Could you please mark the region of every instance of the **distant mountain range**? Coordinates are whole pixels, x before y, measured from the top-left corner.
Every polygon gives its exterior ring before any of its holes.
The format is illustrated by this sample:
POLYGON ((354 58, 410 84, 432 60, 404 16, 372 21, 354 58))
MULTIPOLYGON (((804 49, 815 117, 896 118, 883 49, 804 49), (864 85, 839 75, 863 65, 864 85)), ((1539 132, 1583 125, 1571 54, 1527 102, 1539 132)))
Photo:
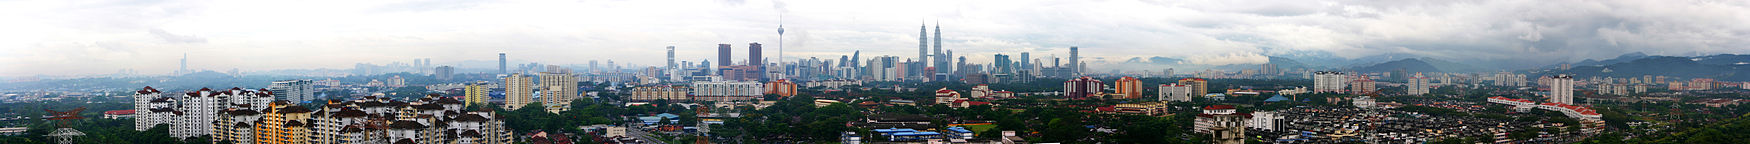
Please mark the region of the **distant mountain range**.
POLYGON ((1619 78, 1630 77, 1637 77, 1645 75, 1652 75, 1673 76, 1681 78, 1711 78, 1724 81, 1750 81, 1750 55, 1722 54, 1718 55, 1691 57, 1665 56, 1645 56, 1644 54, 1632 53, 1613 59, 1594 61, 1583 61, 1566 70, 1553 69, 1543 75, 1564 74, 1570 74, 1579 77, 1615 77, 1619 78))
POLYGON ((1402 69, 1408 72, 1453 72, 1460 73, 1483 72, 1493 71, 1499 69, 1477 67, 1472 65, 1436 59, 1430 58, 1408 58, 1399 60, 1370 65, 1353 67, 1349 69, 1358 72, 1391 72, 1402 69))

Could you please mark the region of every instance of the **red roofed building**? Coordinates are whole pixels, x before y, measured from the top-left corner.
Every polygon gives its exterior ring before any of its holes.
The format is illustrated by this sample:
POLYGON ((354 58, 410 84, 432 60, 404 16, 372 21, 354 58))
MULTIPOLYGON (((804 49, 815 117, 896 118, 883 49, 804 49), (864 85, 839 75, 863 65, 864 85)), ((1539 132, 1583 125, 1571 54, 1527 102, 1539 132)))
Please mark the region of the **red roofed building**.
POLYGON ((949 90, 945 88, 940 88, 942 89, 937 90, 935 94, 935 104, 950 104, 958 100, 963 100, 959 93, 952 90, 949 90))
POLYGON ((949 103, 949 107, 956 108, 964 108, 972 106, 983 105, 990 105, 993 103, 987 102, 971 101, 964 99, 960 99, 962 100, 957 100, 953 102, 949 103))
POLYGON ((1210 105, 1202 108, 1203 113, 1198 114, 1194 122, 1195 127, 1194 131, 1200 133, 1212 134, 1215 142, 1225 144, 1241 144, 1245 138, 1246 121, 1253 117, 1248 113, 1237 113, 1235 107, 1231 105, 1210 105))
POLYGON ((130 118, 134 118, 136 113, 135 110, 113 110, 111 111, 105 111, 103 117, 103 118, 108 119, 130 118))

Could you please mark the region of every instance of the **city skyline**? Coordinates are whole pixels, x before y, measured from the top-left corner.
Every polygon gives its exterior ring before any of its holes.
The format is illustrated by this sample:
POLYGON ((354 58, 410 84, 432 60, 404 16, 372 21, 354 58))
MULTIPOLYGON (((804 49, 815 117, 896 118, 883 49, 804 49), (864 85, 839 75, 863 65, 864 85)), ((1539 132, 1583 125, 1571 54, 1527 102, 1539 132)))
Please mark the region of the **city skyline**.
MULTIPOLYGON (((1090 2, 1032 1, 908 1, 875 3, 795 1, 585 2, 376 2, 231 3, 175 1, 130 3, 116 2, 62 3, 32 1, 0 2, 0 18, 22 22, 0 25, 0 29, 16 33, 0 34, 0 46, 14 52, 0 54, 0 77, 90 75, 126 70, 147 74, 174 73, 180 54, 188 53, 188 70, 346 69, 359 62, 380 64, 410 59, 433 58, 435 65, 453 65, 468 61, 492 61, 491 52, 511 53, 510 61, 569 65, 594 60, 621 59, 622 64, 663 65, 661 57, 638 56, 662 54, 664 46, 677 46, 676 59, 691 61, 712 59, 710 45, 777 41, 778 35, 771 33, 780 13, 786 18, 786 59, 829 58, 861 51, 873 56, 890 55, 911 60, 909 27, 921 22, 941 26, 942 49, 959 51, 973 63, 989 63, 993 54, 1033 53, 1035 58, 1068 57, 1067 47, 1079 46, 1091 72, 1106 72, 1104 66, 1134 58, 1165 57, 1196 65, 1261 64, 1270 57, 1319 57, 1352 59, 1385 54, 1435 58, 1516 68, 1612 57, 1625 53, 1643 52, 1655 55, 1688 55, 1750 52, 1742 46, 1749 26, 1731 24, 1750 17, 1743 2, 1549 1, 1415 2, 1279 1, 1183 2, 1110 1, 1090 2), (305 12, 302 7, 324 7, 333 11, 305 12), (104 7, 96 10, 79 10, 88 7, 104 7)), ((457 68, 490 67, 463 64, 457 68)))

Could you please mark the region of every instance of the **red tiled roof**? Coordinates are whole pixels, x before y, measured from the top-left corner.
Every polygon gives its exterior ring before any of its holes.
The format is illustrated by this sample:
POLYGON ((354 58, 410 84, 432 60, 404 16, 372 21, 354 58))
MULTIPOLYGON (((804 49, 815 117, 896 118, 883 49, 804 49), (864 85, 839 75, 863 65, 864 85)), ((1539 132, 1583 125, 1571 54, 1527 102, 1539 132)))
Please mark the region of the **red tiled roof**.
POLYGON ((1212 110, 1231 109, 1235 109, 1235 107, 1231 105, 1213 105, 1209 106, 1203 107, 1203 109, 1208 110, 1212 110))
POLYGON ((105 111, 104 114, 111 115, 124 115, 135 114, 135 110, 112 110, 110 111, 105 111))

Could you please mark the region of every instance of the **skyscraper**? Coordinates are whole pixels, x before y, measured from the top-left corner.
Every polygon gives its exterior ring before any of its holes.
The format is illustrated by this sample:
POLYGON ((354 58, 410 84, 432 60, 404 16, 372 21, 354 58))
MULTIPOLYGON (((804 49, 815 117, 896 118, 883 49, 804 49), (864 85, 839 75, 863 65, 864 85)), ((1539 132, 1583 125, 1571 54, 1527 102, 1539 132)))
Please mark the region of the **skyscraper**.
POLYGON ((666 69, 669 76, 669 80, 673 81, 677 81, 681 79, 682 74, 681 73, 682 71, 675 61, 675 46, 667 46, 667 64, 666 69))
POLYGON ((731 54, 732 49, 730 44, 718 44, 718 66, 730 66, 733 61, 731 61, 732 56, 731 54))
POLYGON ((1022 69, 1022 71, 1032 71, 1030 70, 1034 67, 1031 62, 1032 61, 1033 61, 1030 56, 1030 53, 1026 52, 1022 52, 1019 56, 1020 56, 1020 66, 1022 69))
POLYGON ((179 60, 180 65, 179 69, 174 73, 180 74, 187 73, 188 70, 187 65, 187 59, 186 52, 183 56, 183 58, 179 60))
POLYGON ((533 100, 531 91, 533 88, 533 84, 532 77, 518 73, 511 73, 504 77, 504 81, 502 84, 504 88, 505 104, 505 109, 510 110, 518 109, 529 103, 533 100))
POLYGON ((942 46, 943 45, 939 21, 935 27, 934 38, 934 50, 935 60, 934 67, 936 67, 934 72, 926 72, 929 73, 947 73, 948 69, 946 68, 949 63, 948 59, 950 55, 944 53, 942 46))
POLYGON ((750 43, 749 46, 749 53, 748 55, 749 57, 747 61, 748 65, 763 66, 764 64, 762 61, 763 57, 762 56, 763 51, 762 50, 762 44, 760 44, 756 42, 757 43, 750 43))
MULTIPOLYGON (((919 39, 920 43, 918 53, 917 61, 915 61, 919 63, 913 63, 916 65, 908 65, 907 69, 912 69, 914 70, 909 70, 906 72, 912 72, 923 67, 923 63, 927 63, 928 59, 928 45, 927 38, 928 40, 927 32, 927 28, 924 24, 920 24, 920 37, 919 39)), ((908 74, 908 76, 914 75, 916 74, 908 74)))
POLYGON ((499 54, 499 74, 505 74, 507 71, 507 69, 506 64, 507 66, 506 57, 506 53, 502 52, 500 53, 499 54))
POLYGON ((1573 77, 1565 74, 1561 74, 1551 77, 1551 82, 1549 94, 1549 102, 1553 103, 1572 104, 1573 98, 1573 86, 1574 82, 1573 77))
POLYGON ((1070 57, 1068 62, 1069 64, 1070 72, 1074 75, 1080 75, 1084 72, 1081 66, 1081 62, 1079 60, 1079 54, 1078 50, 1079 48, 1075 46, 1071 46, 1073 47, 1070 47, 1070 57))

